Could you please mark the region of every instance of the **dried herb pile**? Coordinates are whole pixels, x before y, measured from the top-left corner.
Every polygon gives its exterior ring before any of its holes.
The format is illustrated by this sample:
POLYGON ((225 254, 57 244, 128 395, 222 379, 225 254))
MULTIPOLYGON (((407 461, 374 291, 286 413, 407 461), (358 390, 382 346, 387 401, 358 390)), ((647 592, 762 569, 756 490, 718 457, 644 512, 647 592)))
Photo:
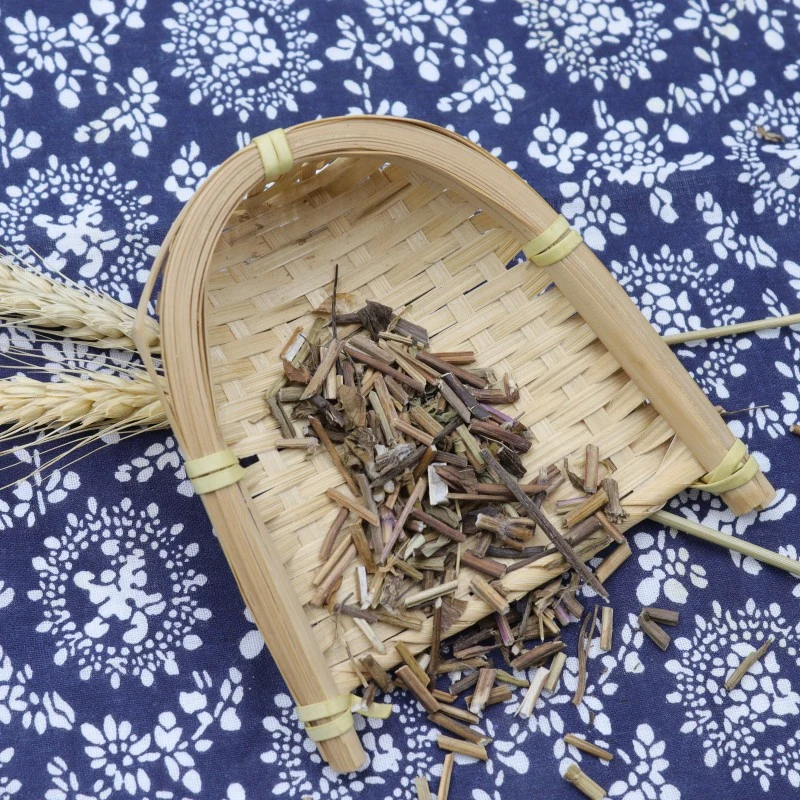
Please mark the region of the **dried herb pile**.
MULTIPOLYGON (((266 398, 282 433, 278 448, 325 449, 348 488, 327 490, 328 497, 341 508, 324 540, 311 604, 352 619, 379 655, 387 648, 372 626, 380 621, 404 630, 422 630, 426 616, 433 616, 430 652, 416 658, 402 641, 391 642, 404 662, 391 677, 371 654, 351 662, 364 683, 364 704, 400 685, 414 695, 428 712, 430 720, 447 733, 438 739, 441 749, 486 760, 489 737, 475 728, 485 707, 510 700, 515 687, 523 691, 517 714, 530 718, 541 693, 555 691, 566 659, 562 628, 583 618, 578 644, 579 679, 573 702, 579 706, 586 688, 589 649, 596 632, 598 606, 587 614, 575 594, 584 582, 606 599, 605 579, 632 553, 618 526, 626 518, 612 465, 594 445, 587 446, 581 475, 572 471, 566 459, 527 476, 522 458, 534 444, 530 431, 504 407, 520 398, 513 377, 476 368, 474 352, 430 352, 428 332, 381 303, 371 301, 355 312, 336 311, 336 291, 307 334, 298 328, 282 352, 284 379, 266 398), (564 559, 564 574, 513 603, 508 602, 503 576, 556 552, 564 559), (485 619, 444 646, 442 640, 468 604, 455 595, 462 566, 474 571, 468 589, 492 610, 485 619), (598 530, 617 545, 593 573, 575 548, 598 530), (543 499, 568 481, 576 493, 555 503, 563 524, 560 531, 542 510, 543 499), (347 570, 355 570, 355 592, 341 597, 341 586, 347 570), (500 659, 512 670, 533 670, 530 680, 494 666, 500 659), (446 691, 437 687, 437 676, 458 673, 446 691), (531 544, 538 529, 548 544, 531 544)), ((614 613, 607 606, 602 615, 601 646, 610 650, 614 613)), ((643 627, 656 641, 659 616, 643 611, 643 627)))

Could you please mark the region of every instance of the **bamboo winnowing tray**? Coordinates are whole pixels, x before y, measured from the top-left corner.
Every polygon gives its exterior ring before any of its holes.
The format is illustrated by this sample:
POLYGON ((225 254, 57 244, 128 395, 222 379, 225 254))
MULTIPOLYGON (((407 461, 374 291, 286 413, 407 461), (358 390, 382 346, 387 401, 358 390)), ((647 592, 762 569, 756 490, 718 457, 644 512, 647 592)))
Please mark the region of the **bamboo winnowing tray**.
MULTIPOLYGON (((335 264, 339 267, 339 292, 397 307, 412 306, 411 318, 430 332, 432 350, 474 349, 478 365, 515 378, 521 391, 515 410, 535 436, 524 462, 530 473, 594 444, 614 463, 630 525, 648 516, 672 496, 719 465, 735 440, 710 403, 618 284, 583 243, 549 266, 514 260, 524 246, 556 222, 558 214, 515 173, 469 141, 427 123, 386 118, 352 117, 318 120, 265 136, 232 156, 208 178, 169 231, 137 314, 142 322, 158 275, 163 276, 159 300, 168 416, 187 458, 195 462, 230 448, 238 458, 255 457, 239 481, 239 466, 220 466, 233 482, 202 496, 243 595, 298 705, 327 701, 358 684, 350 659, 371 651, 368 641, 350 619, 333 620, 326 609, 308 607, 322 539, 337 510, 324 491, 343 482, 327 455, 275 449, 279 431, 264 398, 282 375, 280 352, 297 326, 311 327, 313 310, 330 296, 335 264)), ((355 770, 365 758, 353 728, 319 745, 323 755, 336 770, 355 770)), ((502 582, 514 597, 564 571, 562 558, 551 557, 509 574, 502 582)), ((737 515, 763 505, 774 490, 760 473, 722 496, 737 515)), ((421 632, 374 625, 387 647, 386 655, 373 654, 386 667, 399 661, 391 641, 401 639, 418 652, 431 644, 430 619, 421 632)), ((470 602, 449 636, 489 614, 489 607, 468 593, 470 570, 461 569, 458 595, 470 602)), ((599 533, 584 543, 586 556, 606 545, 599 533)), ((341 597, 352 591, 352 570, 347 571, 341 597)))

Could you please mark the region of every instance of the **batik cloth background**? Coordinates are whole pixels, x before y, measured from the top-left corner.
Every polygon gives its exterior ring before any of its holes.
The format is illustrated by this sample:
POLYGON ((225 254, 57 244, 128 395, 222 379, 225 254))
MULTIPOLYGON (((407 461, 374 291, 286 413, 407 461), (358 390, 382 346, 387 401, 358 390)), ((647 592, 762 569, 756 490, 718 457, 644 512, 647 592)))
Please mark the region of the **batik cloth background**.
MULTIPOLYGON (((658 331, 668 333, 785 313, 800 307, 798 232, 800 165, 800 2, 796 0, 356 0, 344 2, 317 0, 0 0, 0 241, 16 249, 32 244, 51 268, 133 304, 170 222, 213 167, 257 133, 322 115, 375 113, 417 117, 455 128, 512 165, 569 219, 617 276, 658 331), (782 137, 769 142, 755 127, 782 137)), ((433 728, 416 702, 398 693, 390 721, 359 723, 371 765, 358 775, 339 778, 323 767, 294 717, 289 696, 239 595, 171 437, 164 432, 123 441, 70 466, 0 491, 0 798, 99 799, 411 798, 413 777, 427 774, 435 788, 442 760, 433 728)), ((578 709, 571 704, 577 661, 571 656, 558 691, 540 700, 529 722, 512 716, 518 700, 489 709, 482 726, 494 739, 488 764, 457 758, 451 798, 578 797, 558 776, 574 759, 617 799, 790 796, 800 785, 800 650, 797 581, 782 573, 650 524, 629 534, 634 555, 609 583, 617 622, 612 652, 590 651, 588 691, 578 709), (635 615, 642 604, 660 604, 683 613, 670 650, 662 654, 637 628, 635 615), (769 653, 730 695, 720 689, 733 664, 767 635, 776 639, 769 653), (608 765, 564 747, 565 732, 583 733, 616 754, 608 765)), ((798 416, 800 333, 788 329, 681 347, 678 355, 714 401, 730 409, 764 406, 729 418, 779 490, 770 508, 735 520, 718 500, 689 491, 670 504, 677 513, 796 557, 800 511, 796 506, 800 441, 787 432, 798 416)), ((131 356, 103 355, 66 342, 43 347, 47 363, 97 367, 131 356)), ((0 328, 0 348, 37 348, 25 327, 0 328)), ((33 466, 46 457, 35 445, 2 460, 33 466)), ((575 624, 565 637, 575 653, 575 624)))

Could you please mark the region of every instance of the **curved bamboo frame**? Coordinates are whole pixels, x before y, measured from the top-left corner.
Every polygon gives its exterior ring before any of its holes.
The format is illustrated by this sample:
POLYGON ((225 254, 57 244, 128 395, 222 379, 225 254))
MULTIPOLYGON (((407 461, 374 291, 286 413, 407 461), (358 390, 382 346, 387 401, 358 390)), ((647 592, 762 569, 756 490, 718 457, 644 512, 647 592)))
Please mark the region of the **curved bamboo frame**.
MULTIPOLYGON (((147 310, 158 276, 164 271, 159 303, 166 393, 163 399, 171 425, 187 459, 199 458, 226 448, 216 419, 205 335, 206 272, 221 233, 231 213, 251 188, 264 183, 263 165, 256 147, 251 145, 233 155, 211 175, 184 208, 165 239, 138 307, 135 340, 149 370, 153 368, 145 336, 147 310)), ((468 196, 500 218, 523 242, 533 238, 555 221, 557 214, 522 178, 473 143, 447 131, 419 121, 371 117, 344 117, 318 120, 293 127, 285 132, 296 164, 318 162, 342 156, 379 158, 406 166, 468 196)), ((706 470, 715 469, 735 439, 704 394, 587 245, 581 244, 566 259, 546 268, 557 286, 706 470)), ((202 496, 244 598, 255 614, 271 652, 295 699, 302 705, 319 702, 339 693, 270 537, 264 535, 250 497, 238 483, 202 496)), ((337 771, 351 771, 362 766, 365 756, 354 729, 319 746, 323 756, 337 771)), ((766 505, 775 492, 760 471, 748 483, 722 496, 736 515, 766 505)))

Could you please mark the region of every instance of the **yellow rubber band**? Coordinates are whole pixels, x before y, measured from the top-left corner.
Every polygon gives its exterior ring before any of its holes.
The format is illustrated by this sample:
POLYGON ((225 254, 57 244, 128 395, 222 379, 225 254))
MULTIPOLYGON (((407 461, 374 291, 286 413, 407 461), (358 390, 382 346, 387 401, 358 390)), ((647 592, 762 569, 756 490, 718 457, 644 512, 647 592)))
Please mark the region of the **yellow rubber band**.
POLYGON ((278 128, 256 137, 252 140, 259 152, 263 164, 266 182, 272 182, 292 168, 294 161, 284 129, 278 128))
POLYGON ((245 475, 245 471, 231 450, 223 450, 209 455, 190 460, 185 462, 186 473, 191 480, 196 493, 200 495, 215 491, 238 482, 245 475))
POLYGON ((234 464, 238 464, 238 460, 231 450, 223 450, 212 454, 194 459, 185 462, 186 473, 189 478, 194 478, 224 469, 234 464))
POLYGON ((748 456, 746 445, 742 441, 737 439, 717 467, 702 477, 700 481, 691 485, 691 487, 714 494, 720 494, 742 486, 754 477, 759 470, 759 464, 753 456, 748 456))
POLYGON ((545 230, 523 247, 523 251, 528 260, 540 267, 545 267, 556 263, 571 253, 583 240, 579 233, 569 227, 569 222, 560 214, 545 230))
POLYGON ((541 267, 545 267, 551 265, 560 261, 572 252, 583 240, 579 233, 574 230, 570 230, 568 234, 557 243, 539 255, 535 256, 531 259, 534 264, 541 267))
POLYGON ((529 242, 523 249, 527 258, 531 259, 551 247, 566 233, 569 228, 568 220, 560 214, 553 223, 549 226, 540 234, 529 242))
POLYGON ((299 719, 303 722, 308 736, 315 742, 325 741, 341 735, 350 729, 354 725, 352 713, 356 713, 369 718, 386 719, 393 712, 390 704, 373 703, 367 708, 361 707, 361 698, 351 694, 342 694, 324 701, 304 706, 296 706, 296 712, 299 719), (310 724, 326 717, 334 717, 328 721, 315 725, 310 724))

